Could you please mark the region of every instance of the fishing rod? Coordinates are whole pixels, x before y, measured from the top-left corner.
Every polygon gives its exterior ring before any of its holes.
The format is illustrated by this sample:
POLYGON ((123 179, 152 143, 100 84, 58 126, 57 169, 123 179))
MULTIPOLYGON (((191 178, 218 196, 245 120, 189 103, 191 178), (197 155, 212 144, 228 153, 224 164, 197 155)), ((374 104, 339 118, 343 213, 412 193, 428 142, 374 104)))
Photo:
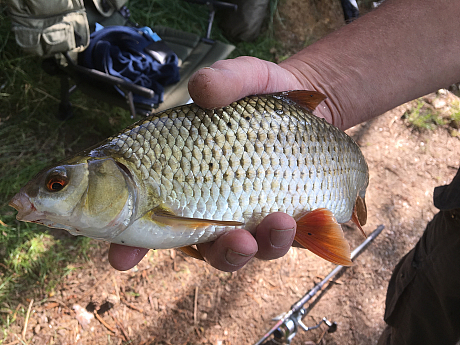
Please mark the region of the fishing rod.
MULTIPOLYGON (((331 279, 345 266, 339 265, 329 273, 322 281, 317 284, 297 302, 292 305, 290 310, 273 319, 277 323, 272 327, 254 345, 264 345, 273 344, 275 345, 290 344, 300 327, 305 331, 309 331, 320 327, 323 323, 327 325, 329 334, 336 331, 337 327, 337 323, 329 321, 325 317, 316 325, 308 328, 302 321, 302 319, 307 313, 306 309, 302 307, 331 279)), ((353 260, 380 234, 384 228, 384 225, 380 225, 368 236, 366 240, 351 252, 351 259, 353 260)))

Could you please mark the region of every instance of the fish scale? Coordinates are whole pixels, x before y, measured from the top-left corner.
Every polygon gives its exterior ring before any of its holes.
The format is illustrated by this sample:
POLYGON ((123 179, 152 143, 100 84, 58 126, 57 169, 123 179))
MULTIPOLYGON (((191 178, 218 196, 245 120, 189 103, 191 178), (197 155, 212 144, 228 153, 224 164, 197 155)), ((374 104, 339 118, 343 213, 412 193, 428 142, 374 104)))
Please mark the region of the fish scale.
POLYGON ((264 215, 276 211, 280 211, 295 215, 306 210, 324 207, 332 211, 339 222, 349 220, 359 187, 367 183, 367 167, 354 142, 345 134, 321 119, 307 113, 294 104, 283 102, 275 97, 263 96, 253 96, 219 110, 204 110, 194 105, 187 105, 168 110, 140 122, 136 125, 109 139, 109 146, 135 165, 142 173, 142 178, 152 184, 159 186, 159 198, 175 212, 187 217, 245 221, 255 213, 264 215))
POLYGON ((350 137, 324 120, 313 115, 312 111, 326 96, 314 91, 291 91, 271 95, 248 96, 223 108, 211 110, 193 104, 176 107, 143 119, 103 142, 41 172, 25 186, 9 203, 18 210, 17 219, 69 230, 73 234, 108 240, 115 243, 150 248, 174 248, 212 241, 226 231, 243 226, 252 233, 265 215, 278 211, 285 212, 297 219, 296 241, 331 262, 350 266, 350 251, 339 224, 352 219, 361 230, 367 215, 364 198, 368 182, 368 168, 360 149, 350 137))

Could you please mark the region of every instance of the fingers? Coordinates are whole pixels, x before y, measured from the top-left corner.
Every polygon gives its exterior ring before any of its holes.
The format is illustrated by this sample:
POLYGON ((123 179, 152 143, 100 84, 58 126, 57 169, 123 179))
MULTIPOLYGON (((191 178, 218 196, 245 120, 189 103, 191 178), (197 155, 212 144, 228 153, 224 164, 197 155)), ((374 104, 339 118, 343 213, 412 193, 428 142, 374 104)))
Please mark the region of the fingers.
POLYGON ((230 272, 235 271, 241 268, 254 256, 260 259, 269 260, 278 258, 286 254, 294 240, 296 228, 296 221, 290 216, 280 212, 267 215, 257 227, 255 237, 247 231, 242 229, 237 229, 229 232, 223 235, 213 242, 202 244, 197 246, 201 254, 205 257, 206 261, 214 267, 220 270, 230 272))
POLYGON ((291 247, 294 240, 296 229, 296 222, 292 217, 284 213, 277 212, 271 214, 264 218, 257 228, 256 234, 256 238, 258 245, 258 251, 256 255, 257 258, 265 260, 269 260, 276 259, 285 255, 291 247))
POLYGON ((112 243, 111 242, 108 256, 110 264, 116 269, 122 271, 128 270, 138 264, 146 254, 149 249, 135 247, 131 247, 112 243))
POLYGON ((216 241, 197 245, 198 249, 209 264, 218 269, 223 271, 230 272, 236 271, 245 265, 256 253, 258 249, 257 243, 251 233, 243 229, 235 229, 219 237, 216 241))
MULTIPOLYGON (((236 229, 226 233, 213 242, 201 244, 197 245, 198 249, 209 264, 222 271, 231 272, 235 271, 243 267, 254 256, 260 259, 267 260, 276 259, 285 255, 291 246, 294 240, 296 228, 296 222, 292 217, 284 213, 279 212, 271 214, 264 218, 257 227, 255 236, 246 230, 242 229, 236 229)), ((115 269, 122 270, 127 270, 135 266, 144 256, 148 251, 148 249, 120 245, 111 243, 109 254, 109 262, 115 269)))
POLYGON ((252 57, 239 57, 235 59, 217 61, 210 67, 199 70, 192 76, 189 82, 189 92, 194 101, 199 105, 206 108, 215 108, 224 106, 243 97, 253 94, 262 94, 303 88, 301 84, 292 73, 276 64, 252 57))

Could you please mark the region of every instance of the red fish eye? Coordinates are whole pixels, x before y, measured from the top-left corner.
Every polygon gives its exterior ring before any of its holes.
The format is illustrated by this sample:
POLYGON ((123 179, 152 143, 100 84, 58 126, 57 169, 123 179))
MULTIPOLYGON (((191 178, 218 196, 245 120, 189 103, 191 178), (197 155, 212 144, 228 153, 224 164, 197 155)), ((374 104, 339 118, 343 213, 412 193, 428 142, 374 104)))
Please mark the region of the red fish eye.
POLYGON ((68 183, 68 179, 66 177, 57 175, 52 175, 47 179, 46 183, 46 187, 50 192, 54 192, 62 190, 68 183))

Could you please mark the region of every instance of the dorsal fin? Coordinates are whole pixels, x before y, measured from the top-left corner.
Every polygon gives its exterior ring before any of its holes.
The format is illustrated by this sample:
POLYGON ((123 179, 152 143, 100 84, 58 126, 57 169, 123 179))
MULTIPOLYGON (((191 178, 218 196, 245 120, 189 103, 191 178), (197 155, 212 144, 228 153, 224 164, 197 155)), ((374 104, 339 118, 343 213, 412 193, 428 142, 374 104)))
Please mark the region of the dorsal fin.
POLYGON ((321 102, 327 98, 324 94, 316 91, 298 90, 293 90, 291 91, 287 91, 281 93, 283 97, 312 112, 321 102))

